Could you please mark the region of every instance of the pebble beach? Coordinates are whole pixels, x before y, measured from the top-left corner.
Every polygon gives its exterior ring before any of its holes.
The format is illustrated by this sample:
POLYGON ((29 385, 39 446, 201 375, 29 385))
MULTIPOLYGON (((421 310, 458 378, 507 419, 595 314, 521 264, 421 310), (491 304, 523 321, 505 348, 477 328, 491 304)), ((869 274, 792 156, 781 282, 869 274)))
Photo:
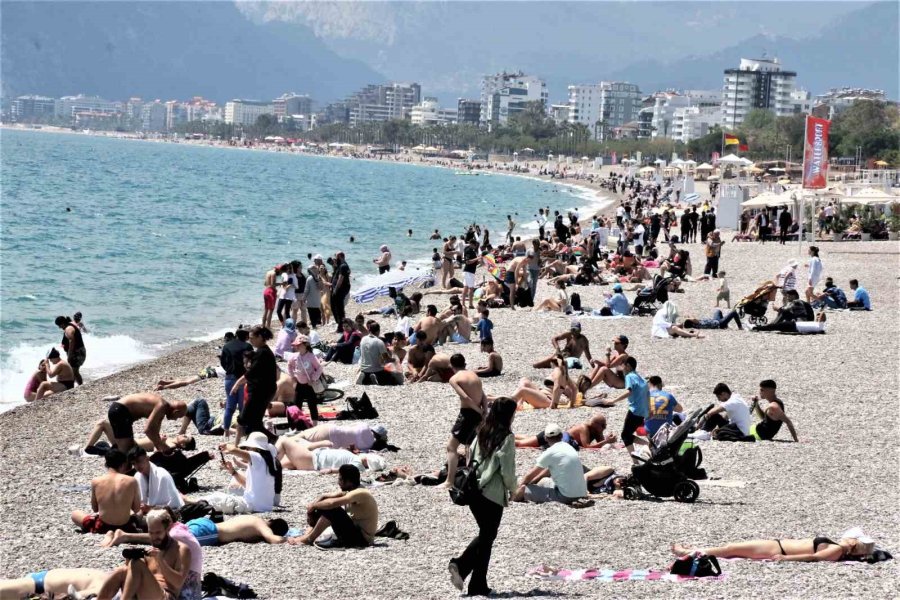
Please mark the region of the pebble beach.
MULTIPOLYGON (((506 510, 492 557, 489 584, 502 597, 623 597, 887 598, 899 595, 896 564, 724 561, 724 580, 680 582, 569 582, 540 580, 526 573, 533 567, 668 570, 672 541, 704 546, 756 538, 810 538, 819 534, 836 537, 857 525, 895 555, 900 551, 897 518, 900 495, 897 476, 898 302, 898 244, 894 242, 819 243, 826 273, 847 290, 847 279, 856 278, 870 291, 873 312, 829 312, 827 335, 801 336, 735 330, 705 331, 705 340, 650 340, 650 318, 580 319, 594 353, 601 356, 614 335, 626 333, 642 376, 661 375, 666 387, 690 410, 715 401, 711 390, 720 380, 748 400, 762 379, 774 379, 802 443, 794 444, 784 429, 775 442, 743 443, 703 442, 704 467, 712 478, 730 485, 702 485, 698 502, 598 500, 592 508, 515 504, 506 510)), ((121 564, 120 549, 99 548, 100 536, 75 534, 69 511, 90 507, 88 483, 104 470, 100 459, 71 456, 68 447, 83 444, 93 424, 106 416, 105 396, 151 390, 159 379, 189 376, 217 362, 217 341, 179 351, 30 405, 20 406, 0 416, 0 577, 18 577, 37 570, 61 567, 113 568, 121 564)), ((467 509, 453 505, 443 490, 400 484, 375 488, 382 523, 391 519, 411 535, 407 541, 379 538, 375 548, 324 552, 310 547, 233 544, 204 550, 204 569, 250 585, 263 598, 458 598, 446 574, 447 561, 467 544, 477 529, 467 509)), ((448 385, 428 383, 389 388, 365 388, 399 452, 387 454, 390 466, 408 465, 417 473, 439 468, 459 399, 448 385)), ((550 337, 568 329, 569 318, 558 314, 492 309, 496 348, 504 358, 504 375, 484 382, 488 395, 511 394, 521 376, 540 380, 547 372, 531 369, 531 363, 551 352, 550 337)), ((776 273, 790 258, 800 258, 796 244, 726 243, 720 268, 728 273, 733 303, 776 273)), ((612 433, 620 433, 626 406, 520 411, 512 427, 516 433, 536 434, 550 421, 567 427, 603 410, 612 433)), ((336 475, 286 474, 279 516, 302 528, 306 504, 322 492, 336 489, 336 475)), ((715 281, 684 283, 685 293, 671 296, 682 316, 707 316, 715 306, 715 281)), ((213 379, 161 394, 172 399, 207 398, 215 411, 223 396, 222 381, 213 379)), ((631 463, 624 448, 580 452, 585 466, 612 465, 624 473, 631 463)), ((211 462, 197 474, 203 490, 223 489, 228 477, 211 462)), ((474 367, 486 363, 477 344, 445 346, 444 353, 461 352, 474 367)), ((586 307, 599 306, 604 287, 577 288, 586 307)), ((325 371, 338 380, 354 380, 354 367, 331 363, 325 371)), ((517 452, 519 477, 535 464, 537 449, 517 452)), ((198 436, 198 449, 213 450, 220 438, 198 436)), ((698 244, 688 244, 696 269, 703 252, 698 244)), ((446 296, 428 296, 425 300, 446 307, 446 296)), ((350 385, 347 395, 360 395, 364 388, 350 385)), ((164 431, 174 435, 176 423, 166 422, 164 431)), ((537 301, 548 292, 541 283, 537 301)), ((385 298, 363 308, 383 305, 385 298)))

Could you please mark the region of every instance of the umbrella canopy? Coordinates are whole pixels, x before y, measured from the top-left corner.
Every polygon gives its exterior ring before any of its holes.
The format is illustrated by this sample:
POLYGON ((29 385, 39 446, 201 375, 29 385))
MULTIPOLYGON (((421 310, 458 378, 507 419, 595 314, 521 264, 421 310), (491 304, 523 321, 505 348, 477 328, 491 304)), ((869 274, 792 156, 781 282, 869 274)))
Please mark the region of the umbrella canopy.
POLYGON ((692 166, 697 165, 696 161, 690 159, 686 161, 684 161, 684 164, 687 166, 692 166))
POLYGON ((740 165, 745 164, 743 159, 739 157, 734 154, 729 154, 720 158, 718 162, 725 165, 740 165))
POLYGON ((889 163, 883 160, 879 160, 874 163, 877 166, 886 167, 884 166, 889 166, 889 163))
POLYGON ((666 161, 662 159, 656 159, 658 160, 654 161, 654 164, 661 165, 666 163, 666 161))
POLYGON ((779 205, 783 203, 780 199, 778 194, 766 191, 760 194, 751 199, 741 203, 741 206, 745 208, 759 208, 779 205))
POLYGON ((654 167, 646 166, 648 167, 644 167, 639 170, 640 173, 655 173, 656 169, 654 167))
POLYGON ((764 169, 754 166, 748 169, 749 172, 754 173, 765 173, 764 169))
POLYGON ((530 148, 531 147, 527 147, 522 149, 523 152, 534 152, 534 149, 530 148))
POLYGON ((866 188, 850 196, 845 196, 841 202, 848 204, 871 205, 877 205, 895 203, 900 203, 900 197, 890 194, 878 189, 870 188, 866 188))
POLYGON ((676 166, 684 165, 685 163, 686 162, 681 159, 676 159, 670 162, 671 165, 676 166))
POLYGON ((708 177, 708 180, 713 181, 720 179, 718 175, 713 175, 708 177))
POLYGON ((707 171, 705 170, 711 171, 715 169, 716 168, 707 163, 703 163, 699 165, 698 165, 695 170, 700 171, 707 171))
POLYGON ((742 165, 749 167, 754 165, 754 163, 745 157, 741 157, 740 160, 742 165))

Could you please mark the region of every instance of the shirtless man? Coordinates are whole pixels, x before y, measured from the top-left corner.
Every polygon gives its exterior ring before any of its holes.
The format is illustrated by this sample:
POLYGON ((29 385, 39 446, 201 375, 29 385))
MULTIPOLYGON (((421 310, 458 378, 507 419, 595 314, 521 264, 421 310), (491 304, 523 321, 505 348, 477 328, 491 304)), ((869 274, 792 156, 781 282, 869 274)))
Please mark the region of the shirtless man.
POLYGON ((173 524, 171 514, 163 509, 156 509, 147 514, 148 529, 152 545, 143 558, 126 559, 126 565, 114 570, 97 595, 98 600, 110 600, 120 591, 122 600, 174 600, 178 598, 185 580, 189 572, 191 561, 190 550, 188 546, 170 537, 169 530, 173 524))
POLYGON ((432 305, 428 305, 426 309, 426 316, 421 319, 414 327, 414 334, 417 340, 423 336, 428 344, 436 344, 441 331, 445 325, 437 317, 438 312, 436 306, 432 305))
POLYGON ((74 388, 76 382, 74 371, 70 365, 66 360, 62 359, 60 354, 56 348, 52 348, 47 354, 45 364, 47 380, 42 382, 38 387, 35 396, 35 401, 52 394, 57 393, 74 388), (56 381, 49 381, 51 377, 56 379, 56 381))
POLYGON ((589 342, 586 336, 581 333, 581 324, 577 321, 573 321, 570 326, 570 330, 558 335, 551 339, 551 343, 556 353, 534 363, 533 368, 539 369, 548 368, 556 364, 557 356, 560 352, 565 359, 572 358, 579 359, 583 354, 588 361, 592 361, 589 342), (559 342, 565 342, 565 346, 560 349, 559 342))
POLYGON ((515 300, 517 291, 523 288, 528 289, 528 256, 522 255, 511 260, 507 266, 504 282, 510 290, 510 308, 515 309, 516 304, 515 300))
POLYGON ((447 288, 450 280, 454 275, 454 267, 456 255, 456 236, 452 236, 442 245, 442 258, 441 279, 442 287, 447 288))
POLYGON ((264 282, 264 290, 263 294, 264 304, 264 309, 262 323, 264 327, 271 328, 271 323, 277 299, 277 291, 276 287, 277 277, 282 269, 282 265, 277 265, 265 273, 264 282))
POLYGON ((431 361, 435 355, 435 350, 432 344, 428 343, 425 336, 417 336, 415 343, 410 349, 408 353, 407 360, 409 367, 408 377, 411 382, 415 382, 421 379, 431 361))
MULTIPOLYGON (((467 371, 465 359, 462 355, 457 353, 450 357, 450 365, 454 373, 448 382, 460 398, 460 412, 452 429, 450 439, 446 448, 448 473, 456 473, 459 458, 458 451, 460 446, 470 446, 475 437, 478 428, 487 409, 487 398, 483 391, 481 379, 471 371, 467 371)), ((448 489, 453 486, 453 478, 448 478, 442 486, 448 489)))
POLYGON ((450 338, 453 342, 453 333, 454 331, 467 341, 470 341, 472 329, 472 322, 464 313, 464 308, 460 305, 455 305, 451 307, 451 315, 443 319, 444 329, 442 333, 442 338, 450 338))
POLYGON ((580 391, 584 392, 602 382, 611 388, 624 389, 625 385, 624 376, 624 364, 628 357, 627 349, 629 341, 626 335, 619 335, 612 339, 612 348, 607 347, 605 360, 591 360, 592 371, 579 382, 580 391))
POLYGON ((418 378, 411 380, 411 383, 420 382, 448 383, 454 374, 449 355, 440 353, 434 355, 428 363, 428 365, 418 378))
MULTIPOLYGON (((617 438, 613 433, 604 435, 607 424, 606 416, 599 414, 594 416, 589 420, 575 425, 569 428, 564 436, 564 440, 571 444, 578 449, 584 448, 597 449, 615 442, 617 438)), ((546 448, 546 442, 543 438, 543 433, 534 436, 516 435, 515 446, 521 448, 546 448)))
MULTIPOLYGON (((234 542, 280 544, 285 542, 284 536, 290 527, 283 519, 277 518, 265 520, 259 517, 250 515, 238 515, 217 523, 206 517, 189 520, 185 524, 201 546, 219 546, 234 542)), ((108 533, 100 545, 104 547, 110 547, 122 544, 150 544, 149 534, 130 534, 120 530, 108 533)))
POLYGON ((575 402, 578 392, 576 387, 569 376, 565 358, 558 354, 555 360, 555 367, 548 379, 544 380, 544 388, 526 378, 521 379, 517 390, 510 396, 518 402, 520 406, 525 402, 536 408, 547 408, 556 409, 563 394, 569 399, 570 403, 575 402))
MULTIPOLYGON (((150 392, 127 395, 110 403, 107 418, 115 438, 115 445, 123 452, 127 452, 135 443, 133 429, 133 423, 142 418, 146 418, 147 422, 144 430, 146 437, 150 439, 155 449, 161 452, 167 451, 167 447, 160 435, 160 429, 163 419, 175 420, 184 417, 187 411, 186 405, 182 400, 167 401, 161 395, 150 392)), ((93 446, 99 439, 103 429, 97 428, 89 440, 86 446, 93 446)))
POLYGON ((383 470, 386 466, 386 461, 381 456, 371 453, 357 453, 344 449, 333 448, 330 441, 309 442, 299 437, 289 437, 281 436, 276 443, 277 457, 281 464, 283 469, 290 470, 317 471, 321 473, 335 473, 343 464, 352 464, 362 471, 368 469, 374 471, 383 470))
POLYGON ((105 462, 107 473, 91 480, 91 514, 76 510, 71 513, 71 520, 86 533, 105 533, 112 530, 121 529, 132 532, 137 531, 134 515, 139 514, 141 509, 140 491, 136 479, 124 474, 128 467, 127 456, 122 452, 112 448, 105 456, 105 462))
POLYGON ((496 377, 502 375, 503 364, 503 360, 500 354, 494 350, 494 343, 492 338, 486 338, 480 342, 481 352, 488 354, 488 364, 484 367, 477 368, 473 372, 480 377, 484 378, 489 377, 496 377))
POLYGON ((65 597, 70 587, 78 592, 84 592, 89 589, 98 589, 107 576, 106 572, 98 569, 78 568, 71 569, 54 569, 33 573, 23 578, 6 580, 0 580, 0 600, 19 600, 36 596, 47 597, 65 597))

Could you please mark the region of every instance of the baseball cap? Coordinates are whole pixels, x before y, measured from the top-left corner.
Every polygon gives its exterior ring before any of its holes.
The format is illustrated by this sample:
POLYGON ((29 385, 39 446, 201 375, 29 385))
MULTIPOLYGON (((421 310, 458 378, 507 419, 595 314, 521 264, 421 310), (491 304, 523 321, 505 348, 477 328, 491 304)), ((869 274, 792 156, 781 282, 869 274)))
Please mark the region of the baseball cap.
POLYGON ((621 285, 622 284, 615 284, 612 289, 616 292, 621 292, 623 289, 621 285))
POLYGON ((573 320, 570 325, 570 329, 574 329, 581 330, 582 328, 581 324, 578 320, 573 320))
POLYGON ((371 427, 372 432, 380 438, 386 439, 388 434, 387 430, 385 426, 381 424, 376 424, 371 427))
POLYGON ((544 436, 548 438, 553 438, 561 436, 562 431, 559 425, 555 423, 549 423, 544 430, 544 436))

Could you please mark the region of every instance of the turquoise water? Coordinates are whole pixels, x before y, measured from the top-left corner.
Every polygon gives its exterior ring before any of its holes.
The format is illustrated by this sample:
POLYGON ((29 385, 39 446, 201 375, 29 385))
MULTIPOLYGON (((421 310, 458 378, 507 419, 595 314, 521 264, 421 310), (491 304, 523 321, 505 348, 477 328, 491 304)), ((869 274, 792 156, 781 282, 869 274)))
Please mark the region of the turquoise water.
POLYGON ((569 189, 528 179, 502 176, 456 176, 452 170, 401 164, 39 132, 2 130, 0 141, 2 168, 0 312, 0 366, 3 370, 2 403, 19 402, 23 386, 42 355, 62 338, 52 319, 81 310, 90 330, 85 374, 97 377, 177 346, 260 318, 263 273, 275 263, 298 259, 307 265, 307 254, 346 250, 357 290, 376 269, 371 261, 383 242, 391 246, 395 262, 403 259, 426 266, 434 243, 426 238, 437 227, 445 234, 458 233, 466 222, 486 223, 497 241, 508 213, 516 213, 519 224, 531 220, 540 205, 561 209, 589 203, 569 189))

